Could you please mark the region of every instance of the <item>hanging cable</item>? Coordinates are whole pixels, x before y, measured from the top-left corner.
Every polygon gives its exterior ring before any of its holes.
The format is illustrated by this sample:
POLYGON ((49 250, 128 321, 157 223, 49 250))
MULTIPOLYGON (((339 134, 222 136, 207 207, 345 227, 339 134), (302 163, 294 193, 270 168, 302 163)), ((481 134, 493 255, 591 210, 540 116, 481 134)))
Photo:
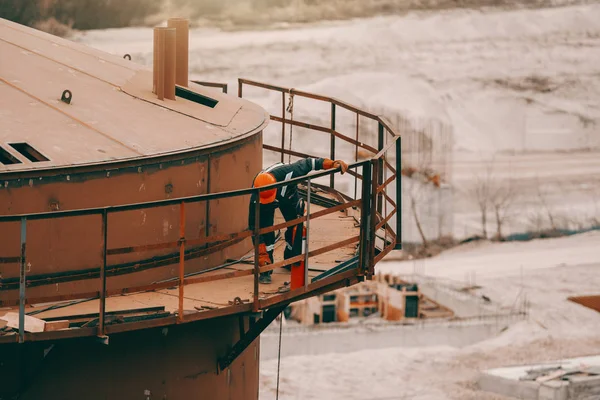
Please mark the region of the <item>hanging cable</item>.
POLYGON ((293 123, 294 101, 294 92, 293 94, 294 89, 292 88, 289 93, 289 101, 288 105, 286 109, 287 112, 290 113, 290 128, 289 145, 289 149, 290 153, 288 155, 288 163, 291 163, 292 140, 293 134, 293 123))
POLYGON ((281 350, 282 332, 282 327, 284 315, 283 312, 280 315, 280 322, 279 337, 278 356, 277 377, 276 398, 276 400, 278 400, 279 396, 279 392, 280 372, 281 350))

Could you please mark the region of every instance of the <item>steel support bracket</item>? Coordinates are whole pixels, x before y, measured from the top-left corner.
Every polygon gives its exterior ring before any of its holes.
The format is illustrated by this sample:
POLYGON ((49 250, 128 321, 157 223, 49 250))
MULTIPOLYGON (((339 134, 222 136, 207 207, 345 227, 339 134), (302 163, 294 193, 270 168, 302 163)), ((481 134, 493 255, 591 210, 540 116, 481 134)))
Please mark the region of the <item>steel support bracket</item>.
POLYGON ((252 344, 267 327, 285 308, 288 304, 273 307, 264 312, 262 317, 253 324, 251 324, 250 328, 243 336, 229 351, 226 355, 218 359, 218 371, 226 370, 237 358, 240 355, 245 351, 250 344, 252 344))
POLYGON ((96 337, 96 340, 100 343, 104 345, 109 345, 109 336, 105 335, 100 335, 96 337))

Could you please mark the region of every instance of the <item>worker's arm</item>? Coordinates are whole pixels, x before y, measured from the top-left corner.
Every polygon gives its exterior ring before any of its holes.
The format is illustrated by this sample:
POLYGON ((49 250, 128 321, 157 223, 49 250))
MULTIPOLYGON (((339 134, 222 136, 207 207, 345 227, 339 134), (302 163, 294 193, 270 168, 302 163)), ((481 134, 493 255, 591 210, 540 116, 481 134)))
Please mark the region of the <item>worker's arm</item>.
POLYGON ((341 168, 342 173, 346 172, 348 168, 347 164, 341 160, 336 160, 334 161, 329 159, 308 157, 295 162, 289 165, 290 170, 294 174, 290 177, 295 177, 302 176, 306 175, 312 171, 323 170, 334 168, 341 168))

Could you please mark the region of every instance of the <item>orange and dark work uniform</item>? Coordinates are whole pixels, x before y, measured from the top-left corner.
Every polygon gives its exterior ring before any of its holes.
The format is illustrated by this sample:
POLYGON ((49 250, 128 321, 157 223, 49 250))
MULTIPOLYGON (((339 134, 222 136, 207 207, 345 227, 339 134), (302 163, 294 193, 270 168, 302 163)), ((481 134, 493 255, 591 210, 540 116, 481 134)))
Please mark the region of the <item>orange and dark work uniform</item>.
MULTIPOLYGON (((276 189, 267 190, 260 192, 260 211, 259 218, 260 228, 273 226, 275 210, 279 208, 284 220, 289 221, 301 217, 304 213, 305 203, 299 196, 296 183, 276 189)), ((344 161, 319 158, 306 158, 290 164, 277 163, 261 171, 254 179, 253 187, 262 187, 304 176, 313 171, 335 168, 340 168, 342 173, 347 172, 348 166, 344 161)), ((274 263, 273 254, 275 242, 275 232, 270 232, 260 236, 259 253, 259 263, 261 267, 274 263)), ((301 236, 299 240, 294 240, 294 232, 302 233, 302 224, 287 228, 285 234, 285 245, 284 258, 289 259, 302 253, 301 236)), ((258 197, 254 193, 250 199, 249 212, 249 228, 253 231, 255 224, 255 205, 258 197)), ((271 270, 260 275, 259 282, 264 283, 271 283, 271 270)))

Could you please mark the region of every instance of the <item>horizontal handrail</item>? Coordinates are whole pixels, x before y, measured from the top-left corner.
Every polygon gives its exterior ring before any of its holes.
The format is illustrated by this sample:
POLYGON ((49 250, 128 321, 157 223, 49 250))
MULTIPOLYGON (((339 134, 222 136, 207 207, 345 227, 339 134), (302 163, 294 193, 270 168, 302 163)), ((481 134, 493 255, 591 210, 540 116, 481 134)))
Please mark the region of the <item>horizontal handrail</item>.
MULTIPOLYGON (((0 222, 9 222, 19 221, 23 218, 30 220, 50 219, 90 215, 97 215, 106 212, 111 213, 138 210, 142 209, 178 205, 183 202, 186 203, 191 203, 214 200, 231 197, 255 194, 257 195, 263 191, 280 188, 284 186, 300 183, 307 180, 307 176, 301 176, 299 177, 258 188, 251 188, 205 194, 144 202, 123 205, 99 207, 83 209, 31 213, 0 216, 0 222)), ((314 179, 339 172, 339 168, 316 172, 311 174, 309 179, 314 179)), ((364 165, 370 161, 364 160, 349 164, 348 168, 356 168, 364 165)))

